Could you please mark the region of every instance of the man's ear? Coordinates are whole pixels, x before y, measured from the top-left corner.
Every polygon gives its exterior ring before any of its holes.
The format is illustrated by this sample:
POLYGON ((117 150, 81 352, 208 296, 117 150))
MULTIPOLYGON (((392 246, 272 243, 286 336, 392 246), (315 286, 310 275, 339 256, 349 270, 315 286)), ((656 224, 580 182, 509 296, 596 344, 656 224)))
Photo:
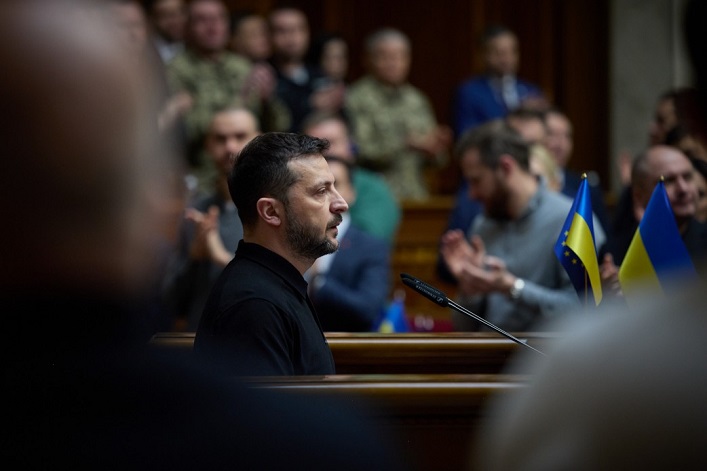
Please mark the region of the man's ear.
POLYGON ((278 226, 282 224, 282 220, 281 216, 284 212, 284 208, 279 200, 272 198, 261 198, 256 202, 256 206, 260 218, 267 224, 275 226, 278 226))
POLYGON ((512 156, 507 154, 504 154, 499 157, 499 161, 498 168, 502 171, 504 175, 508 175, 512 169, 518 166, 517 162, 512 156))

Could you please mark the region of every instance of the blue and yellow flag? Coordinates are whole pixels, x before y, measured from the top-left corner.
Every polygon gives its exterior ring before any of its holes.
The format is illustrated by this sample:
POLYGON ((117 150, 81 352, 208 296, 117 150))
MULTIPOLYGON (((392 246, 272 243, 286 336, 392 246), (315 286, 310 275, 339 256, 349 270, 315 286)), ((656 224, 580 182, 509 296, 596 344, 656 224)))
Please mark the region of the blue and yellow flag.
POLYGON ((697 273, 679 232, 669 200, 666 193, 662 178, 656 186, 651 197, 619 270, 619 280, 623 294, 628 303, 632 296, 647 292, 664 294, 666 288, 697 277, 697 273))
POLYGON ((580 298, 587 306, 591 300, 598 306, 602 299, 602 291, 593 225, 593 214, 589 189, 586 174, 583 174, 581 183, 554 249, 557 257, 569 276, 580 298))
POLYGON ((396 293, 393 299, 383 313, 378 325, 374 330, 384 333, 393 333, 408 332, 411 330, 406 315, 404 302, 405 298, 404 293, 396 293))

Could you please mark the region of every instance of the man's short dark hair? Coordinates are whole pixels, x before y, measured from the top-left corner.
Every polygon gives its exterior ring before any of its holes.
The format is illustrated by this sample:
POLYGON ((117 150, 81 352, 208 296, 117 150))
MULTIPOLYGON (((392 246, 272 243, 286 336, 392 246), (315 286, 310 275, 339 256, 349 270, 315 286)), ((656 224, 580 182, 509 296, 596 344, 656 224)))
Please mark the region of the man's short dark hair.
POLYGON ((289 189, 299 178, 287 165, 291 160, 316 155, 322 155, 329 147, 329 141, 301 134, 278 132, 269 132, 256 137, 247 144, 240 153, 228 178, 229 191, 238 210, 243 226, 252 226, 258 219, 256 204, 261 197, 273 197, 287 204, 289 189))
POLYGON ((500 36, 506 35, 510 35, 516 38, 516 35, 513 30, 504 25, 500 24, 492 24, 485 29, 480 39, 481 46, 486 46, 491 41, 495 39, 500 36))
POLYGON ((470 149, 478 149, 483 164, 493 169, 497 168, 502 155, 509 155, 514 158, 522 169, 529 172, 529 146, 519 133, 509 126, 502 120, 494 120, 468 130, 462 134, 455 148, 455 154, 459 159, 470 149))

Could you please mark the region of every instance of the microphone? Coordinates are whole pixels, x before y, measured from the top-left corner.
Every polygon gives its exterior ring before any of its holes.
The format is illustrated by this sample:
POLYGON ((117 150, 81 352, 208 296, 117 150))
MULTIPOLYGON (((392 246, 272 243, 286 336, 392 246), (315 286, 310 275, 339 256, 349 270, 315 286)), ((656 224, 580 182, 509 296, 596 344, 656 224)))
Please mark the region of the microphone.
POLYGON ((424 296, 440 306, 445 307, 450 307, 457 311, 470 317, 480 322, 511 340, 532 350, 544 356, 545 354, 525 342, 520 340, 511 334, 485 319, 481 317, 450 299, 440 290, 406 273, 400 273, 401 280, 406 285, 424 296))

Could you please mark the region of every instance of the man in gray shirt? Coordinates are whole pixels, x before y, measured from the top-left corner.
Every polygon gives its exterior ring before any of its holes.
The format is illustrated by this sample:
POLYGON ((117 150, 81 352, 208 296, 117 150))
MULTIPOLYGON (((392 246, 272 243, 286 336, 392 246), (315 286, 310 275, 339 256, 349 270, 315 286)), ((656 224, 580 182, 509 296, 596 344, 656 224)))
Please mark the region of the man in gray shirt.
MULTIPOLYGON (((463 176, 470 184, 470 196, 484 205, 484 213, 476 218, 470 230, 469 239, 461 230, 452 230, 442 236, 441 253, 458 283, 459 303, 505 330, 517 332, 536 330, 539 324, 559 315, 578 311, 580 301, 565 271, 552 251, 571 207, 572 200, 543 186, 529 170, 529 148, 519 134, 506 125, 493 123, 473 129, 464 134, 456 146, 463 176)), ((454 311, 452 318, 455 330, 478 330, 479 326, 475 320, 454 311)), ((599 247, 605 242, 605 236, 599 224, 595 224, 595 241, 599 247)))

